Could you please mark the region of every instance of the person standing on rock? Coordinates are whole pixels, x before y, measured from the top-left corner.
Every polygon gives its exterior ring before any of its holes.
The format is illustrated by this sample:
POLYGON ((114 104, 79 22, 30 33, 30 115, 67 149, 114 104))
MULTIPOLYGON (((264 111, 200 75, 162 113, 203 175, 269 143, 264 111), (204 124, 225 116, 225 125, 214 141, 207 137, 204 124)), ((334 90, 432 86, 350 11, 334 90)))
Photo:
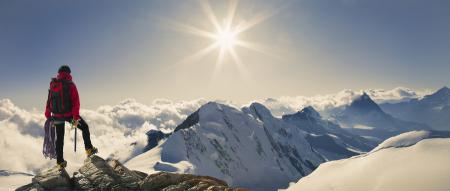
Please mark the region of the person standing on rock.
POLYGON ((79 116, 80 102, 78 92, 76 87, 72 80, 71 71, 67 65, 64 65, 59 68, 58 73, 56 78, 51 79, 48 97, 45 112, 45 117, 48 119, 52 119, 55 125, 56 131, 56 152, 57 166, 61 169, 67 167, 67 161, 64 160, 63 153, 65 126, 66 121, 72 124, 72 126, 79 128, 82 132, 82 135, 87 156, 89 157, 98 152, 98 149, 94 147, 91 142, 89 128, 86 122, 79 116))

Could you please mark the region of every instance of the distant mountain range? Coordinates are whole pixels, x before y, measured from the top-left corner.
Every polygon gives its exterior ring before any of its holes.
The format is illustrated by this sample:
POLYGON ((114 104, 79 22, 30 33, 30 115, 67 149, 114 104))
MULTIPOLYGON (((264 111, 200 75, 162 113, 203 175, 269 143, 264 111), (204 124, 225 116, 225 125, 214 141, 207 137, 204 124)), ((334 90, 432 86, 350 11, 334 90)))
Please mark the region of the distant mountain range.
POLYGON ((380 105, 383 110, 395 117, 401 119, 415 122, 424 123, 428 125, 434 129, 441 130, 450 130, 450 89, 447 87, 443 87, 434 93, 430 95, 425 96, 421 99, 413 99, 408 101, 397 103, 386 103, 380 105))
POLYGON ((240 109, 215 102, 208 102, 192 113, 170 133, 166 133, 156 130, 152 130, 147 133, 149 142, 146 148, 147 152, 128 161, 127 165, 136 170, 142 170, 179 172, 213 176, 227 181, 230 185, 259 190, 276 190, 280 188, 286 188, 290 182, 308 175, 322 163, 333 160, 348 158, 371 150, 384 140, 402 133, 417 130, 431 130, 431 125, 423 123, 419 120, 409 120, 387 112, 385 107, 408 109, 415 109, 405 105, 418 102, 433 108, 440 106, 440 111, 446 111, 448 106, 448 89, 444 88, 433 94, 420 99, 410 99, 396 103, 385 103, 380 106, 366 93, 355 97, 349 104, 330 109, 330 120, 325 120, 317 110, 311 106, 304 107, 299 111, 279 117, 273 116, 270 110, 260 103, 254 103, 240 109))
POLYGON ((266 107, 258 103, 254 103, 240 110, 226 105, 213 102, 209 102, 189 116, 170 134, 154 131, 149 132, 149 151, 132 159, 126 163, 130 168, 143 170, 148 169, 213 176, 227 181, 230 185, 259 190, 274 190, 287 187, 289 183, 309 174, 320 164, 326 161, 347 158, 371 150, 376 144, 359 136, 351 134, 337 125, 321 118, 320 114, 311 107, 307 107, 295 114, 283 116, 282 119, 274 117, 266 107), (162 140, 159 145, 154 145, 154 140, 162 140))
POLYGON ((344 127, 356 134, 369 138, 380 141, 380 142, 388 138, 408 131, 417 130, 423 130, 430 129, 429 126, 424 124, 402 120, 394 117, 384 112, 379 105, 372 100, 365 92, 364 94, 354 100, 340 112, 334 114, 334 118, 344 127))

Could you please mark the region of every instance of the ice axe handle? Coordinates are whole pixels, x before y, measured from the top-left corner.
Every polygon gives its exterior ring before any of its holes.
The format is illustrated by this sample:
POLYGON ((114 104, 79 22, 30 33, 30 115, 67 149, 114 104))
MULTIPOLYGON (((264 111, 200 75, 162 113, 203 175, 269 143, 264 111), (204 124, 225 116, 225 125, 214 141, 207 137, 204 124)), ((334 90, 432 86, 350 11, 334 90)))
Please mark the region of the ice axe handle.
POLYGON ((74 145, 74 152, 76 152, 77 144, 77 127, 75 127, 75 132, 74 145))
POLYGON ((74 125, 76 121, 74 120, 72 120, 72 127, 75 128, 74 137, 74 152, 76 152, 77 140, 77 126, 74 125))

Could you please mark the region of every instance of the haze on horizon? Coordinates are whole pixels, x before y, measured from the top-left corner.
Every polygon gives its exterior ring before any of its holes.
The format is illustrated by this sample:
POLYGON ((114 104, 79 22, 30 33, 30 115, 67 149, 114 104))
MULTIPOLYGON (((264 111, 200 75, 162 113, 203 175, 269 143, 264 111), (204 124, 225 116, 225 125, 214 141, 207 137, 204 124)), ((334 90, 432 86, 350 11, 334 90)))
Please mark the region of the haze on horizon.
POLYGON ((190 26, 216 34, 215 28, 202 7, 204 1, 179 1, 175 0, 159 1, 89 1, 85 0, 79 1, 32 1, 0 1, 0 98, 9 98, 23 108, 43 108, 49 81, 61 64, 70 65, 81 96, 82 107, 92 108, 106 104, 113 104, 127 98, 134 98, 145 103, 155 99, 188 100, 199 98, 229 100, 239 102, 268 97, 327 94, 346 89, 391 88, 402 86, 419 90, 426 89, 437 89, 450 84, 450 1, 440 0, 407 0, 389 1, 347 0, 331 1, 327 0, 271 1, 267 0, 231 1, 208 1, 212 12, 217 18, 219 26, 225 22, 230 9, 230 4, 237 3, 232 26, 236 26, 240 23, 251 23, 255 17, 262 20, 238 35, 236 39, 257 44, 257 48, 251 49, 236 45, 232 48, 239 57, 239 65, 230 54, 225 54, 219 68, 217 64, 220 48, 215 48, 197 59, 188 59, 198 51, 212 44, 214 40, 187 33, 172 25, 190 26))

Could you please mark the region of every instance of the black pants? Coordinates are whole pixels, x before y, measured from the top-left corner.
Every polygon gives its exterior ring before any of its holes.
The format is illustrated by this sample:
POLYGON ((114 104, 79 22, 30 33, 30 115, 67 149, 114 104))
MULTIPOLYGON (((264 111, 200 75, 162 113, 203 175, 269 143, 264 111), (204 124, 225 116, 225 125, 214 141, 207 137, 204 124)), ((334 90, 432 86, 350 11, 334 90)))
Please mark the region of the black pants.
MULTIPOLYGON (((65 127, 65 123, 60 123, 62 124, 56 124, 56 148, 55 148, 57 156, 57 162, 59 163, 64 161, 63 152, 64 141, 65 127)), ((80 117, 79 125, 76 127, 82 131, 82 135, 85 147, 85 149, 88 149, 93 148, 92 144, 91 144, 89 128, 87 124, 84 120, 84 119, 80 117)), ((73 119, 71 118, 64 118, 62 119, 55 119, 58 120, 63 120, 69 122, 73 119)))

